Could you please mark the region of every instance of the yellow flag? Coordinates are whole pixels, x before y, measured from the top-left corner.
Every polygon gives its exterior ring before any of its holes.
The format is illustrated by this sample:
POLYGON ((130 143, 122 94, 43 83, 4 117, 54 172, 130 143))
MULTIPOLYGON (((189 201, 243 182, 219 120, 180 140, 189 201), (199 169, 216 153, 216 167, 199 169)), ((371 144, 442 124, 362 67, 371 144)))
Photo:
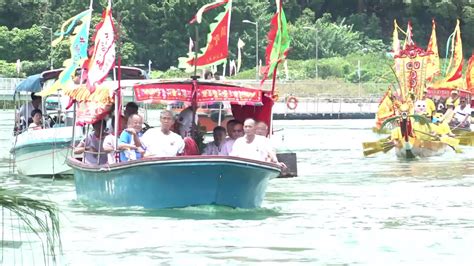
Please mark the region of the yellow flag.
POLYGON ((452 56, 447 70, 446 81, 451 82, 462 78, 463 57, 462 44, 460 28, 460 23, 458 19, 457 22, 455 30, 456 36, 453 40, 452 52, 452 56))
POLYGON ((400 51, 400 41, 398 35, 398 27, 397 22, 398 21, 394 20, 394 26, 393 37, 392 48, 394 55, 397 55, 400 51))
POLYGON ((377 129, 381 129, 382 124, 386 119, 391 117, 395 115, 394 104, 392 100, 392 92, 390 87, 380 101, 376 115, 376 127, 377 129))
POLYGON ((427 59, 426 64, 426 79, 428 82, 432 82, 434 77, 440 74, 440 69, 439 54, 438 50, 436 32, 436 27, 435 22, 436 21, 432 20, 432 31, 430 39, 428 44, 427 51, 428 53, 432 52, 431 53, 427 59))

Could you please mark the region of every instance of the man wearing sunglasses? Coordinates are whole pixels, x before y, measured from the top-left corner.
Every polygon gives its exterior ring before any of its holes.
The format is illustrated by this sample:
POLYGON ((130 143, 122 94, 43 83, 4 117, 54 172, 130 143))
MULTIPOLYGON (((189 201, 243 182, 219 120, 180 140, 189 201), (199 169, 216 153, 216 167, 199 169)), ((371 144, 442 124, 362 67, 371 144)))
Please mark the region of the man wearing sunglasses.
POLYGON ((464 96, 460 99, 460 103, 458 107, 457 105, 454 110, 454 116, 450 123, 450 127, 454 128, 470 129, 471 111, 471 107, 467 105, 467 100, 464 96))

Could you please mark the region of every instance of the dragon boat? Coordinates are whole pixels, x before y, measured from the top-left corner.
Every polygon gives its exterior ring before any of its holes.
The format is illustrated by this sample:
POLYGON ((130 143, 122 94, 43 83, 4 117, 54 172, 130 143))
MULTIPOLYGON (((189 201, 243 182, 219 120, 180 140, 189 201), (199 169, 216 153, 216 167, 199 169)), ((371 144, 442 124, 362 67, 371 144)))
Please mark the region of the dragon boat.
POLYGON ((462 56, 459 21, 453 34, 454 53, 451 59, 450 67, 446 72, 444 77, 439 77, 439 60, 434 21, 432 34, 429 44, 426 50, 419 47, 412 40, 411 27, 410 23, 406 32, 405 44, 401 50, 398 38, 398 26, 395 22, 393 49, 394 53, 394 65, 391 69, 396 78, 397 85, 390 86, 380 101, 376 117, 376 125, 373 130, 378 133, 390 135, 377 141, 363 143, 364 155, 368 156, 380 152, 387 152, 394 149, 397 157, 409 159, 419 157, 439 156, 450 150, 460 152, 459 145, 470 145, 472 141, 469 136, 462 138, 455 135, 448 126, 452 116, 441 103, 445 103, 450 93, 460 91, 466 99, 470 101, 470 91, 462 88, 462 56))

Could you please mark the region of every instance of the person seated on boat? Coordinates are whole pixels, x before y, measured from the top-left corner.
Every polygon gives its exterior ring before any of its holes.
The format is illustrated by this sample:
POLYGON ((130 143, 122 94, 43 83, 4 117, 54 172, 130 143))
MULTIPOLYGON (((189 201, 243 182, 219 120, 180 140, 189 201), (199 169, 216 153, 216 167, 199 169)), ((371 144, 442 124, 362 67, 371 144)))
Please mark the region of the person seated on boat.
POLYGON ((428 91, 424 90, 421 99, 415 102, 415 113, 417 113, 421 115, 424 115, 431 120, 433 116, 433 115, 436 111, 436 107, 434 103, 431 99, 427 97, 427 92, 428 91))
POLYGON ((267 137, 269 132, 268 131, 268 126, 265 122, 261 121, 258 121, 256 124, 256 134, 259 135, 266 137, 267 137))
POLYGON ((181 136, 171 131, 175 122, 175 116, 171 110, 163 110, 160 114, 160 118, 161 128, 151 128, 145 132, 140 140, 142 144, 145 149, 144 157, 163 157, 174 156, 182 154, 185 144, 181 136))
POLYGON ((433 132, 431 133, 439 136, 444 136, 455 137, 455 134, 453 134, 448 124, 442 121, 443 114, 439 113, 437 113, 433 116, 431 128, 433 132))
POLYGON ((451 103, 456 107, 460 104, 460 100, 458 91, 455 89, 454 88, 451 92, 451 96, 447 98, 445 105, 446 106, 451 103))
POLYGON ((19 110, 18 113, 20 121, 20 122, 25 123, 25 126, 30 124, 32 116, 31 115, 33 110, 38 109, 42 111, 42 107, 41 103, 42 101, 42 97, 40 96, 35 95, 35 93, 31 93, 31 101, 22 105, 19 110))
POLYGON ((204 79, 207 80, 213 80, 214 78, 214 76, 212 72, 208 70, 207 70, 204 75, 204 79))
MULTIPOLYGON (((189 106, 181 111, 178 116, 177 124, 178 130, 180 132, 175 132, 178 133, 183 138, 190 136, 191 134, 193 119, 193 110, 191 106, 189 106)), ((194 120, 195 124, 197 125, 198 118, 196 113, 194 120)))
POLYGON ((213 141, 209 142, 206 146, 202 155, 219 155, 223 147, 225 141, 226 135, 226 130, 224 127, 220 126, 216 126, 213 130, 213 141))
POLYGON ((232 152, 233 146, 233 145, 238 138, 244 136, 243 124, 239 121, 234 119, 227 122, 227 132, 228 136, 225 140, 223 147, 221 150, 222 151, 218 154, 221 155, 228 156, 232 152))
POLYGON ((449 124, 453 118, 455 114, 454 109, 455 108, 454 103, 451 102, 447 104, 446 109, 442 118, 441 121, 446 123, 449 124))
POLYGON ((143 119, 140 115, 136 114, 131 114, 128 118, 128 122, 127 127, 122 132, 119 139, 118 146, 118 150, 120 150, 120 161, 123 162, 142 158, 145 152, 142 146, 140 139, 142 136, 143 119))
POLYGON ((40 109, 36 109, 31 112, 31 114, 33 122, 29 124, 29 129, 36 130, 40 129, 49 128, 49 126, 47 122, 44 124, 43 123, 43 117, 42 112, 40 109))
POLYGON ((137 103, 133 102, 128 102, 125 106, 125 108, 122 116, 121 117, 121 129, 124 130, 128 125, 128 121, 129 117, 133 114, 138 114, 138 111, 139 107, 137 103))
POLYGON ((103 143, 106 136, 108 135, 106 131, 106 120, 99 120, 92 125, 94 131, 90 133, 86 138, 79 143, 74 150, 74 154, 80 154, 84 153, 84 157, 83 162, 87 164, 94 165, 102 165, 107 163, 107 153, 103 149, 103 143))
POLYGON ((119 159, 116 155, 116 137, 112 134, 106 134, 108 135, 104 138, 103 145, 103 150, 106 154, 107 152, 107 163, 110 164, 116 163, 119 159))
POLYGON ((415 133, 413 129, 412 122, 411 118, 409 116, 411 107, 409 103, 404 103, 400 105, 399 111, 401 118, 396 121, 396 127, 391 130, 391 134, 390 139, 396 147, 402 148, 406 142, 406 139, 408 139, 408 143, 412 146, 415 141, 415 137, 416 137, 415 133))
POLYGON ((455 128, 470 129, 471 112, 472 112, 471 108, 467 104, 467 100, 465 97, 461 97, 463 98, 460 98, 460 102, 459 106, 455 107, 454 110, 454 114, 453 118, 450 122, 449 124, 450 126, 455 128))
POLYGON ((268 139, 260 135, 256 135, 256 121, 252 118, 247 118, 244 122, 244 136, 237 139, 234 144, 232 151, 229 155, 250 159, 271 162, 275 163, 283 167, 285 164, 280 163, 273 152, 268 139))

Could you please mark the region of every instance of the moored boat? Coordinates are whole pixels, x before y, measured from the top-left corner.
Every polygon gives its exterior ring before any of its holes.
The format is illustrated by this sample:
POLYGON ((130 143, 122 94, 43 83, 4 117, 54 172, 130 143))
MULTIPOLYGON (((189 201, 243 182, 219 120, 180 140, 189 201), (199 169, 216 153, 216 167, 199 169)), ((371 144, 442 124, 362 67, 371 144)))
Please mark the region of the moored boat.
MULTIPOLYGON (((42 120, 43 124, 49 124, 46 128, 39 130, 28 128, 29 121, 25 120, 21 121, 19 113, 16 117, 15 133, 12 142, 12 148, 9 150, 13 157, 13 162, 18 172, 23 175, 32 176, 41 176, 68 175, 72 174, 71 168, 66 163, 66 158, 71 149, 73 137, 73 130, 75 135, 80 138, 83 133, 81 128, 72 126, 65 121, 65 110, 60 106, 54 110, 48 110, 44 104, 44 98, 39 106, 44 112, 42 120)), ((35 93, 39 93, 43 90, 47 89, 58 76, 61 70, 49 70, 29 77, 17 86, 16 92, 19 96, 20 92, 35 93)), ((26 110, 27 114, 34 110, 26 110)))

